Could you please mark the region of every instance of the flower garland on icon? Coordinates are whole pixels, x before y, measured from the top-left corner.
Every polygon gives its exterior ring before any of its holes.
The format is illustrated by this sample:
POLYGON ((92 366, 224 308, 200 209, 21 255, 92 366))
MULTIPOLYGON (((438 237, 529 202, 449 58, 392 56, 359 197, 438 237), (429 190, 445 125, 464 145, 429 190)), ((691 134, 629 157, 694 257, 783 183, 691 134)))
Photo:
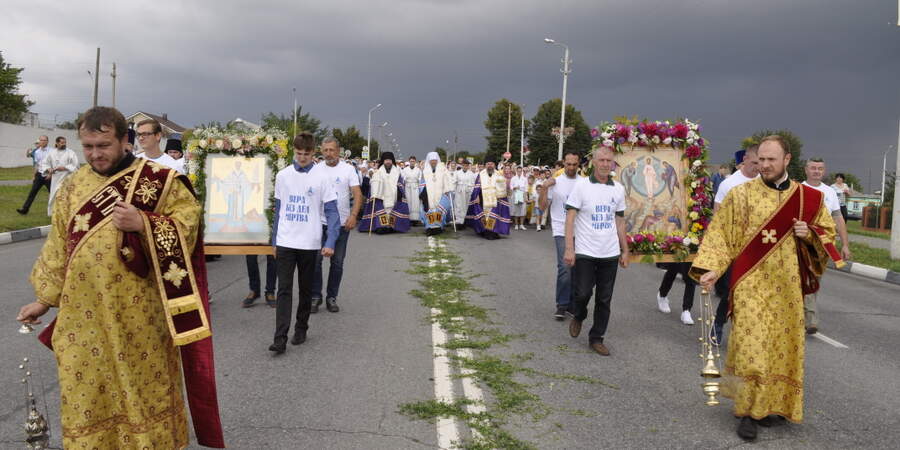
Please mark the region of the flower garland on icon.
POLYGON ((616 153, 624 153, 635 147, 645 147, 653 151, 660 147, 671 147, 683 150, 683 156, 689 167, 683 178, 685 190, 691 194, 686 200, 688 225, 686 231, 665 232, 641 230, 625 235, 631 253, 645 255, 641 262, 654 262, 654 256, 665 255, 673 255, 676 260, 683 261, 696 252, 703 238, 704 233, 712 219, 713 192, 711 178, 705 164, 708 157, 707 141, 700 135, 701 126, 686 119, 674 121, 640 121, 621 118, 613 122, 605 122, 591 130, 593 149, 603 146, 613 148, 616 153))
MULTIPOLYGON (((187 175, 193 186, 201 205, 205 205, 206 171, 206 158, 208 154, 222 154, 230 156, 249 158, 261 155, 267 155, 267 163, 271 172, 273 186, 278 171, 290 164, 291 158, 288 148, 287 136, 279 129, 263 129, 252 131, 236 129, 222 129, 215 127, 197 128, 186 133, 187 148, 185 155, 186 162, 185 167, 187 175)), ((270 207, 265 210, 270 226, 273 222, 274 194, 269 197, 270 207)))

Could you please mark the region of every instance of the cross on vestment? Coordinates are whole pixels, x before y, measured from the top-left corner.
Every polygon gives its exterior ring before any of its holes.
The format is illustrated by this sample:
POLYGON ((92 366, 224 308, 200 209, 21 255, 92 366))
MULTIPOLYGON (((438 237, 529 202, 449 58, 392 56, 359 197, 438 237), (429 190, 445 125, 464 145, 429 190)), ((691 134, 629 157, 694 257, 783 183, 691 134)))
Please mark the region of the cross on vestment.
POLYGON ((771 243, 773 244, 777 242, 776 235, 776 231, 775 229, 772 229, 768 230, 762 230, 761 233, 763 234, 762 243, 765 244, 771 243))

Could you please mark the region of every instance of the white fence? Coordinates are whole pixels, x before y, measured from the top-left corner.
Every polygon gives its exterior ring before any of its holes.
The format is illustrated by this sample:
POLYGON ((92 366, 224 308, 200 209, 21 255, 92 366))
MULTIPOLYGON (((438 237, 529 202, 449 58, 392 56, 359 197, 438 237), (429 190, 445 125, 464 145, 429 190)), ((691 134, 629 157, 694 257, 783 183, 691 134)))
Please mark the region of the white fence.
POLYGON ((49 146, 52 147, 56 137, 61 136, 66 137, 68 147, 74 150, 79 158, 79 162, 84 163, 80 142, 76 130, 53 129, 11 124, 0 122, 0 166, 5 168, 12 167, 27 166, 32 164, 32 160, 26 156, 26 150, 33 147, 40 135, 47 135, 49 139, 49 146))

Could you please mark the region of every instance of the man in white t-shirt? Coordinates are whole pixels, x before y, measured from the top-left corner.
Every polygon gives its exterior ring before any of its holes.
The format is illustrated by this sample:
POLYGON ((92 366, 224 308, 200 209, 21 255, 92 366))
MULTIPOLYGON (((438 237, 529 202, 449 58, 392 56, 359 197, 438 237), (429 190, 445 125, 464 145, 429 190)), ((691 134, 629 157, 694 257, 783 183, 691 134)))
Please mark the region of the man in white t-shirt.
POLYGON ((135 156, 153 161, 176 170, 181 174, 185 173, 183 164, 183 160, 176 160, 164 152, 160 148, 160 144, 162 136, 162 128, 160 123, 153 119, 146 119, 138 122, 136 129, 136 134, 139 145, 143 152, 134 154, 135 156))
POLYGON ((563 156, 564 168, 563 173, 556 177, 551 177, 544 181, 539 198, 539 204, 541 210, 550 212, 552 233, 556 247, 557 274, 555 300, 556 306, 554 318, 560 321, 564 319, 566 312, 572 312, 572 272, 570 266, 563 261, 565 246, 565 225, 566 215, 565 204, 569 194, 577 181, 583 177, 578 174, 580 155, 573 151, 569 151, 563 156))
MULTIPOLYGON (((738 186, 759 177, 758 145, 751 145, 747 149, 736 152, 735 159, 739 169, 720 183, 719 188, 714 199, 714 212, 717 212, 729 191, 738 186)), ((724 326, 727 319, 730 276, 731 272, 729 268, 717 281, 715 285, 715 294, 719 299, 714 324, 714 335, 717 340, 722 334, 724 326)), ((669 309, 668 300, 657 295, 660 310, 669 309)))
POLYGON ((626 207, 624 189, 621 184, 614 182, 610 176, 614 163, 614 149, 607 147, 600 147, 594 151, 593 158, 594 172, 587 178, 578 180, 566 200, 565 247, 564 262, 573 267, 574 303, 575 315, 569 324, 570 335, 574 338, 579 336, 583 321, 587 315, 587 306, 596 288, 592 327, 589 332, 589 346, 601 356, 608 356, 610 352, 603 342, 610 316, 610 308, 618 264, 626 269, 630 256, 625 234, 624 212, 626 207))
POLYGON ((739 166, 739 170, 735 172, 722 181, 716 194, 714 200, 714 210, 718 210, 719 206, 724 200, 725 197, 731 189, 746 182, 753 180, 759 176, 759 165, 757 153, 758 149, 758 145, 753 145, 745 150, 740 151, 736 153, 736 162, 739 166))
POLYGON ((326 177, 324 171, 313 171, 315 142, 314 136, 306 131, 297 135, 293 141, 294 159, 293 164, 277 172, 275 186, 275 219, 272 233, 276 259, 278 285, 274 342, 268 349, 278 355, 286 350, 287 336, 291 326, 293 279, 298 271, 299 302, 295 332, 291 342, 295 346, 306 341, 311 304, 312 288, 317 253, 327 257, 332 257, 340 229, 340 216, 337 204, 338 198, 333 186, 333 182, 326 177), (323 245, 322 226, 323 216, 327 225, 327 235, 323 245))
MULTIPOLYGON (((338 312, 339 308, 336 302, 338 295, 343 272, 343 264, 350 232, 356 226, 358 214, 362 204, 362 197, 359 178, 354 167, 340 160, 340 145, 334 137, 329 136, 324 139, 321 146, 324 162, 316 164, 314 171, 321 171, 332 184, 337 195, 337 205, 342 226, 331 257, 325 298, 326 308, 329 312, 338 312)), ((316 268, 312 286, 312 298, 311 313, 317 313, 322 301, 323 274, 322 267, 322 256, 318 255, 316 259, 316 268)), ((327 225, 323 216, 323 240, 327 238, 327 225)))
MULTIPOLYGON (((843 218, 839 198, 835 190, 822 182, 826 172, 826 167, 823 159, 813 157, 806 162, 805 171, 807 179, 802 184, 823 192, 825 205, 832 217, 841 240, 841 256, 843 260, 849 261, 852 255, 850 250, 846 224, 843 218)), ((805 325, 807 334, 816 334, 819 324, 816 305, 817 293, 804 295, 804 311, 805 325)))

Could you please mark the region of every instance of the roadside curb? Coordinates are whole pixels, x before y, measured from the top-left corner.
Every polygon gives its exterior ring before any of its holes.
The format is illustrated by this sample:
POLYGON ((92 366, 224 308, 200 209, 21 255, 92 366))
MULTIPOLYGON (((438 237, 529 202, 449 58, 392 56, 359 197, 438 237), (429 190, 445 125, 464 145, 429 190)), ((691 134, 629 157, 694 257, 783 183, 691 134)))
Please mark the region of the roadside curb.
POLYGON ((13 243, 45 237, 49 234, 52 225, 47 225, 45 226, 37 227, 21 230, 17 230, 8 232, 0 233, 0 245, 13 243))
POLYGON ((834 266, 833 262, 829 262, 828 266, 830 269, 858 275, 875 280, 883 281, 900 286, 900 273, 883 268, 852 262, 847 262, 845 266, 839 269, 834 266))

